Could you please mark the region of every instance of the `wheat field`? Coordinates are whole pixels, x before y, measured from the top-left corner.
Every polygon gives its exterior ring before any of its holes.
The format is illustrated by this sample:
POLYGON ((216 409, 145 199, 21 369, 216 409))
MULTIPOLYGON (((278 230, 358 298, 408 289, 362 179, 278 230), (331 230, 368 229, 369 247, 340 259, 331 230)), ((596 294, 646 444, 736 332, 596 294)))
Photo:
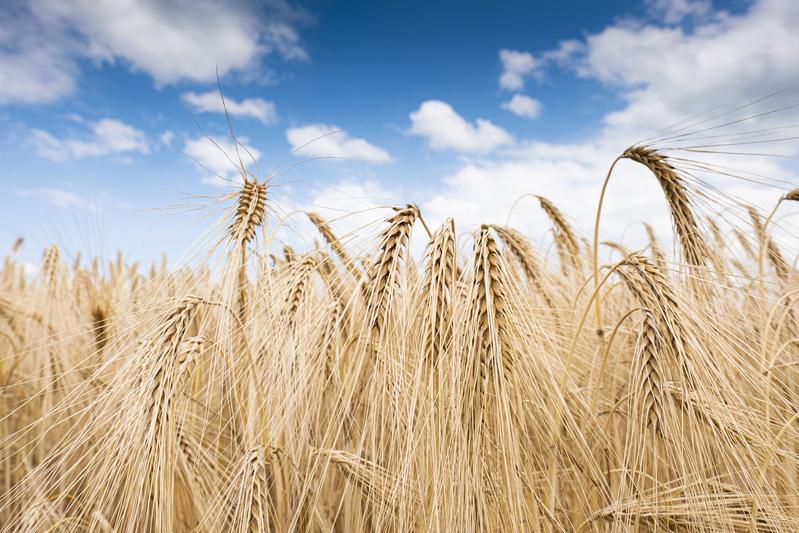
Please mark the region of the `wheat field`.
POLYGON ((580 235, 552 200, 537 196, 537 205, 550 219, 554 246, 546 255, 517 229, 492 224, 460 229, 452 219, 431 228, 417 205, 394 206, 367 247, 351 247, 353 235, 337 235, 326 219, 313 212, 301 213, 317 230, 318 246, 298 251, 279 243, 270 183, 242 171, 242 187, 220 199, 225 208, 203 262, 171 270, 157 265, 144 272, 121 253, 114 262, 67 261, 55 245, 46 250, 37 276, 25 276, 22 263, 7 257, 0 275, 0 517, 3 531, 181 532, 308 531, 362 532, 799 531, 799 343, 796 313, 799 285, 793 254, 773 238, 778 207, 799 199, 797 190, 777 190, 770 214, 739 204, 732 228, 707 213, 684 166, 650 146, 632 146, 619 157, 646 167, 661 189, 672 221, 675 247, 647 225, 648 244, 636 250, 600 238, 601 208, 592 235, 580 235), (414 236, 428 242, 421 254, 409 245, 414 236))

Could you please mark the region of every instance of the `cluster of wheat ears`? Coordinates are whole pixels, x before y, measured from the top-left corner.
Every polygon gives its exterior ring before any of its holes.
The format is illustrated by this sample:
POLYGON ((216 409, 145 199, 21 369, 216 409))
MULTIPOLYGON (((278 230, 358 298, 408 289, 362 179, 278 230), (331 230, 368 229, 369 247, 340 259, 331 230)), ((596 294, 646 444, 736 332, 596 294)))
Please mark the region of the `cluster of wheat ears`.
MULTIPOLYGON (((552 225, 555 255, 547 260, 519 230, 486 224, 471 232, 473 247, 461 250, 453 220, 429 228, 417 206, 394 207, 368 253, 355 255, 319 214, 305 213, 319 233, 321 245, 300 254, 287 246, 277 258, 267 184, 244 173, 240 189, 225 196, 224 233, 216 243, 222 268, 152 269, 147 276, 120 257, 108 267, 67 265, 56 247, 49 247, 36 277, 26 277, 20 263, 8 258, 0 275, 0 515, 3 531, 251 531, 439 531, 797 531, 799 524, 799 343, 795 305, 799 297, 799 273, 772 236, 773 221, 753 208, 734 248, 713 219, 702 215, 680 165, 652 148, 637 145, 619 156, 648 167, 664 194, 675 230, 675 253, 663 249, 648 225, 649 246, 630 252, 618 243, 599 243, 599 208, 592 242, 578 235, 551 200, 538 198, 552 225), (414 230, 429 240, 422 257, 413 258, 410 243, 414 230), (613 248, 612 262, 599 262, 601 247, 613 248)), ((774 201, 799 199, 791 190, 774 201)))

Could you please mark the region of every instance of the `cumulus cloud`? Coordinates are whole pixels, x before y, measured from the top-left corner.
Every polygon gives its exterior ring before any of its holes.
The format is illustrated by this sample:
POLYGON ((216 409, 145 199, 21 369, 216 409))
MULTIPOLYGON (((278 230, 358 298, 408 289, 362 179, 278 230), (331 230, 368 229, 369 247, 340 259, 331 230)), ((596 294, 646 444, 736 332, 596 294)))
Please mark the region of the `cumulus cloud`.
POLYGON ((519 94, 515 94, 510 100, 501 104, 501 107, 521 117, 532 119, 537 118, 540 114, 542 106, 541 102, 525 95, 519 94))
POLYGON ((199 112, 224 113, 226 108, 229 115, 236 117, 249 117, 254 118, 266 124, 273 124, 278 120, 275 103, 259 98, 246 98, 241 100, 225 97, 223 106, 222 96, 217 91, 211 91, 200 93, 190 91, 182 94, 182 99, 195 110, 199 112))
POLYGON ((379 163, 391 161, 391 157, 385 150, 374 145, 362 138, 352 137, 345 131, 333 125, 319 124, 308 125, 290 128, 286 130, 286 136, 289 143, 299 156, 326 157, 344 159, 364 160, 379 163))
MULTIPOLYGON (((618 95, 623 105, 607 114, 591 135, 569 144, 523 140, 493 156, 470 161, 444 176, 440 189, 422 204, 432 220, 455 215, 463 227, 482 222, 504 222, 511 206, 521 195, 533 193, 549 196, 584 233, 591 229, 601 182, 609 164, 630 144, 653 136, 660 129, 680 121, 681 133, 706 129, 796 103, 796 93, 757 101, 776 91, 795 85, 799 59, 791 43, 799 28, 799 4, 785 0, 757 0, 744 13, 703 12, 702 2, 678 2, 669 4, 675 10, 670 17, 663 13, 658 21, 624 19, 578 40, 567 41, 553 50, 535 53, 548 68, 560 67, 604 86, 618 95), (669 21, 692 16, 691 24, 674 25, 669 21)), ((729 196, 765 207, 773 205, 777 192, 745 180, 697 170, 704 163, 715 163, 739 175, 795 179, 797 169, 781 159, 751 155, 740 157, 725 152, 797 154, 797 145, 772 142, 752 146, 724 144, 794 136, 794 131, 773 129, 798 123, 796 110, 786 110, 669 141, 662 146, 687 148, 708 144, 721 144, 720 153, 678 152, 681 157, 702 162, 693 169, 702 180, 729 196), (743 135, 743 131, 764 130, 761 136, 743 135)), ((663 235, 670 235, 667 208, 655 179, 641 166, 627 161, 618 164, 603 211, 602 233, 617 238, 631 227, 630 239, 638 220, 652 221, 663 235)), ((515 211, 510 223, 534 235, 543 235, 549 224, 539 210, 525 203, 515 211)), ((537 71, 528 60, 526 69, 517 69, 515 73, 537 71)), ((513 75, 504 85, 519 86, 513 75)))
POLYGON ((652 125, 664 125, 726 102, 739 105, 766 96, 774 91, 795 85, 799 64, 799 56, 790 44, 799 29, 799 3, 783 0, 760 0, 753 3, 748 11, 739 15, 716 13, 703 22, 690 28, 628 22, 616 24, 586 38, 582 53, 575 56, 568 66, 582 77, 596 80, 618 90, 627 103, 626 107, 605 117, 609 125, 630 130, 653 130, 652 125))
POLYGON ((149 147, 145 133, 117 119, 105 118, 98 121, 88 122, 89 132, 82 136, 70 136, 62 138, 57 137, 46 131, 39 129, 31 130, 30 142, 37 154, 44 158, 59 162, 74 159, 132 152, 149 153, 149 147))
POLYGON ((239 139, 244 144, 237 147, 233 142, 222 140, 212 140, 206 137, 188 138, 183 147, 184 154, 197 164, 200 171, 204 174, 202 179, 205 184, 224 187, 241 183, 241 179, 237 149, 243 163, 247 166, 257 162, 262 154, 255 148, 246 144, 246 139, 239 139))
POLYGON ((241 1, 223 4, 209 0, 191 0, 120 2, 108 0, 34 0, 28 3, 12 3, 0 8, 0 19, 5 20, 0 32, 0 103, 16 103, 49 102, 70 94, 76 87, 82 64, 88 59, 96 65, 119 63, 133 71, 146 73, 160 86, 187 80, 199 82, 215 81, 217 73, 258 71, 262 59, 273 52, 288 60, 302 60, 308 58, 294 23, 299 18, 291 10, 283 9, 278 13, 249 7, 241 1))
POLYGON ((524 88, 525 78, 536 74, 542 65, 542 61, 528 52, 506 49, 502 49, 499 53, 502 66, 502 72, 499 81, 500 85, 503 89, 514 90, 520 90, 524 88))
POLYGON ((499 146, 507 145, 513 143, 513 138, 510 133, 488 120, 479 118, 474 123, 470 123, 455 111, 448 103, 438 100, 429 100, 422 103, 420 107, 410 114, 411 126, 409 133, 427 138, 431 148, 437 150, 450 149, 463 152, 486 153, 499 146))

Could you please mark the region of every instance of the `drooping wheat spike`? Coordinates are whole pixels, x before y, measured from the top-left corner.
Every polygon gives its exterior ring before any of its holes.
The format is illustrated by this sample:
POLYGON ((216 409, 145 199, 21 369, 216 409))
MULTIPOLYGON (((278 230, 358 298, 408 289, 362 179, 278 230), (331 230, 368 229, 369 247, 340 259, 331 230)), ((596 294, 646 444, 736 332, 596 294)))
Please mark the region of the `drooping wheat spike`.
POLYGON ((676 296, 668 280, 662 271, 650 263, 647 257, 639 254, 630 254, 618 271, 629 289, 635 296, 641 305, 652 312, 661 335, 666 341, 670 358, 681 367, 684 377, 689 383, 693 383, 693 375, 691 371, 691 362, 685 346, 685 325, 682 316, 683 312, 676 296))
POLYGON ((622 257, 626 257, 630 252, 621 244, 617 242, 613 241, 602 241, 601 244, 619 253, 622 257))
POLYGON ((327 223, 321 216, 313 212, 308 212, 307 215, 310 221, 315 225, 322 236, 342 263, 349 274, 355 279, 360 278, 360 272, 355 264, 327 223))
POLYGON ((725 250, 727 246, 716 218, 707 215, 706 220, 715 244, 718 250, 725 250))
POLYGON ((747 257, 749 259, 756 262, 758 259, 758 255, 753 248, 749 238, 738 228, 735 228, 733 231, 739 244, 747 257))
POLYGON ((565 277, 571 269, 579 271, 582 266, 578 241, 570 225, 564 216, 556 206, 549 200, 542 196, 538 196, 539 202, 541 207, 550 219, 553 224, 554 238, 558 252, 561 269, 565 277))
POLYGON ((555 310, 556 306, 545 284, 541 267, 537 255, 529 242, 521 233, 514 229, 495 225, 490 226, 517 260, 521 266, 529 283, 531 283, 536 290, 542 297, 549 308, 555 310))
POLYGON ((419 215, 419 209, 414 205, 409 204, 403 208, 394 208, 395 214, 387 220, 388 227, 381 233, 377 254, 372 262, 367 283, 364 287, 364 291, 368 304, 367 317, 372 331, 377 334, 382 331, 398 284, 401 260, 404 256, 413 225, 419 215))
POLYGON ((789 201, 799 201, 799 188, 794 188, 788 192, 783 195, 783 199, 789 201))
POLYGON ((537 286, 541 283, 541 268, 536 254, 529 242, 516 230, 496 225, 490 226, 497 234, 513 255, 518 261, 529 281, 537 286))
POLYGON ((752 205, 747 205, 746 208, 749 215, 759 243, 764 249, 764 254, 769 260, 774 268, 774 270, 780 279, 784 281, 788 278, 789 267, 781 253, 778 247, 768 235, 765 227, 758 211, 752 205))
POLYGON ((338 300, 340 300, 344 295, 344 288, 340 277, 331 257, 326 252, 319 252, 318 257, 319 268, 318 271, 320 276, 330 292, 331 296, 338 300))
POLYGON ((422 286, 424 302, 420 316, 428 318, 423 325, 424 337, 425 360, 435 368, 438 363, 438 358, 445 352, 451 334, 452 306, 453 291, 455 287, 456 263, 455 237, 454 223, 452 219, 447 219, 436 231, 429 245, 426 259, 424 280, 422 286))
POLYGON ((648 223, 644 223, 644 227, 647 235, 649 249, 655 264, 659 269, 664 270, 666 269, 666 261, 664 253, 660 247, 653 227, 648 223))
POLYGON ((289 264, 293 263, 296 259, 296 253, 292 247, 288 245, 283 245, 283 254, 286 262, 289 264))
POLYGON ((668 202, 673 223, 681 245, 683 254, 689 266, 698 267, 705 266, 711 258, 711 253, 703 238, 701 230, 694 213, 684 180, 666 157, 652 148, 644 146, 633 146, 625 151, 621 156, 643 165, 649 169, 656 178, 668 202))
POLYGON ((291 279, 289 291, 285 304, 287 324, 291 326, 295 322, 298 310, 301 304, 307 296, 311 285, 311 275, 315 270, 320 262, 315 255, 307 255, 300 260, 295 262, 291 269, 291 279))
POLYGON ((362 494, 364 499, 389 511, 395 513, 399 510, 395 505, 396 494, 398 490, 417 503, 419 498, 418 489, 408 480, 395 478, 387 469, 376 463, 357 455, 342 450, 317 450, 318 455, 326 458, 339 469, 346 479, 356 486, 362 494))

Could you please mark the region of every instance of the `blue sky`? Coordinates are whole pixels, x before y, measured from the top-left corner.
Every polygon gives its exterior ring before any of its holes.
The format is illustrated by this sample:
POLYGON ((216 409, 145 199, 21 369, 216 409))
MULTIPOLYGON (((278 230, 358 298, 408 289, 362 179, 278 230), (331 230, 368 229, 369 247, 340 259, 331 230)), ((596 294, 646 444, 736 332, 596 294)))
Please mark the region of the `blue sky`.
MULTIPOLYGON (((218 72, 237 136, 259 157, 252 168, 260 177, 279 169, 273 198, 284 211, 312 208, 332 217, 342 210, 416 201, 433 224, 453 215, 464 231, 478 222, 503 222, 517 197, 531 193, 548 195, 582 228, 588 228, 604 170, 624 147, 671 123, 721 104, 738 105, 796 84, 799 61, 794 45, 799 27, 799 3, 788 0, 665 0, 598 2, 447 1, 429 2, 310 1, 299 3, 269 2, 31 0, 4 2, 0 8, 0 163, 0 246, 25 236, 24 259, 36 264, 43 246, 57 241, 69 256, 77 251, 109 257, 119 247, 146 261, 185 249, 219 212, 174 208, 178 204, 204 204, 185 195, 219 195, 229 190, 236 171, 205 134, 232 152, 215 77, 218 72)), ((603 227, 616 238, 638 220, 648 220, 667 233, 668 225, 655 184, 625 166, 603 227)), ((514 211, 513 224, 544 240, 547 227, 531 202, 514 211)), ((792 179, 792 169, 771 157, 730 164, 778 178, 792 179)), ((723 185, 732 194, 768 204, 774 192, 737 181, 723 185)), ((383 215, 371 212, 337 222, 341 232, 383 215)), ((298 219, 292 239, 313 237, 298 219)), ((790 124, 783 113, 764 127, 790 124)))

